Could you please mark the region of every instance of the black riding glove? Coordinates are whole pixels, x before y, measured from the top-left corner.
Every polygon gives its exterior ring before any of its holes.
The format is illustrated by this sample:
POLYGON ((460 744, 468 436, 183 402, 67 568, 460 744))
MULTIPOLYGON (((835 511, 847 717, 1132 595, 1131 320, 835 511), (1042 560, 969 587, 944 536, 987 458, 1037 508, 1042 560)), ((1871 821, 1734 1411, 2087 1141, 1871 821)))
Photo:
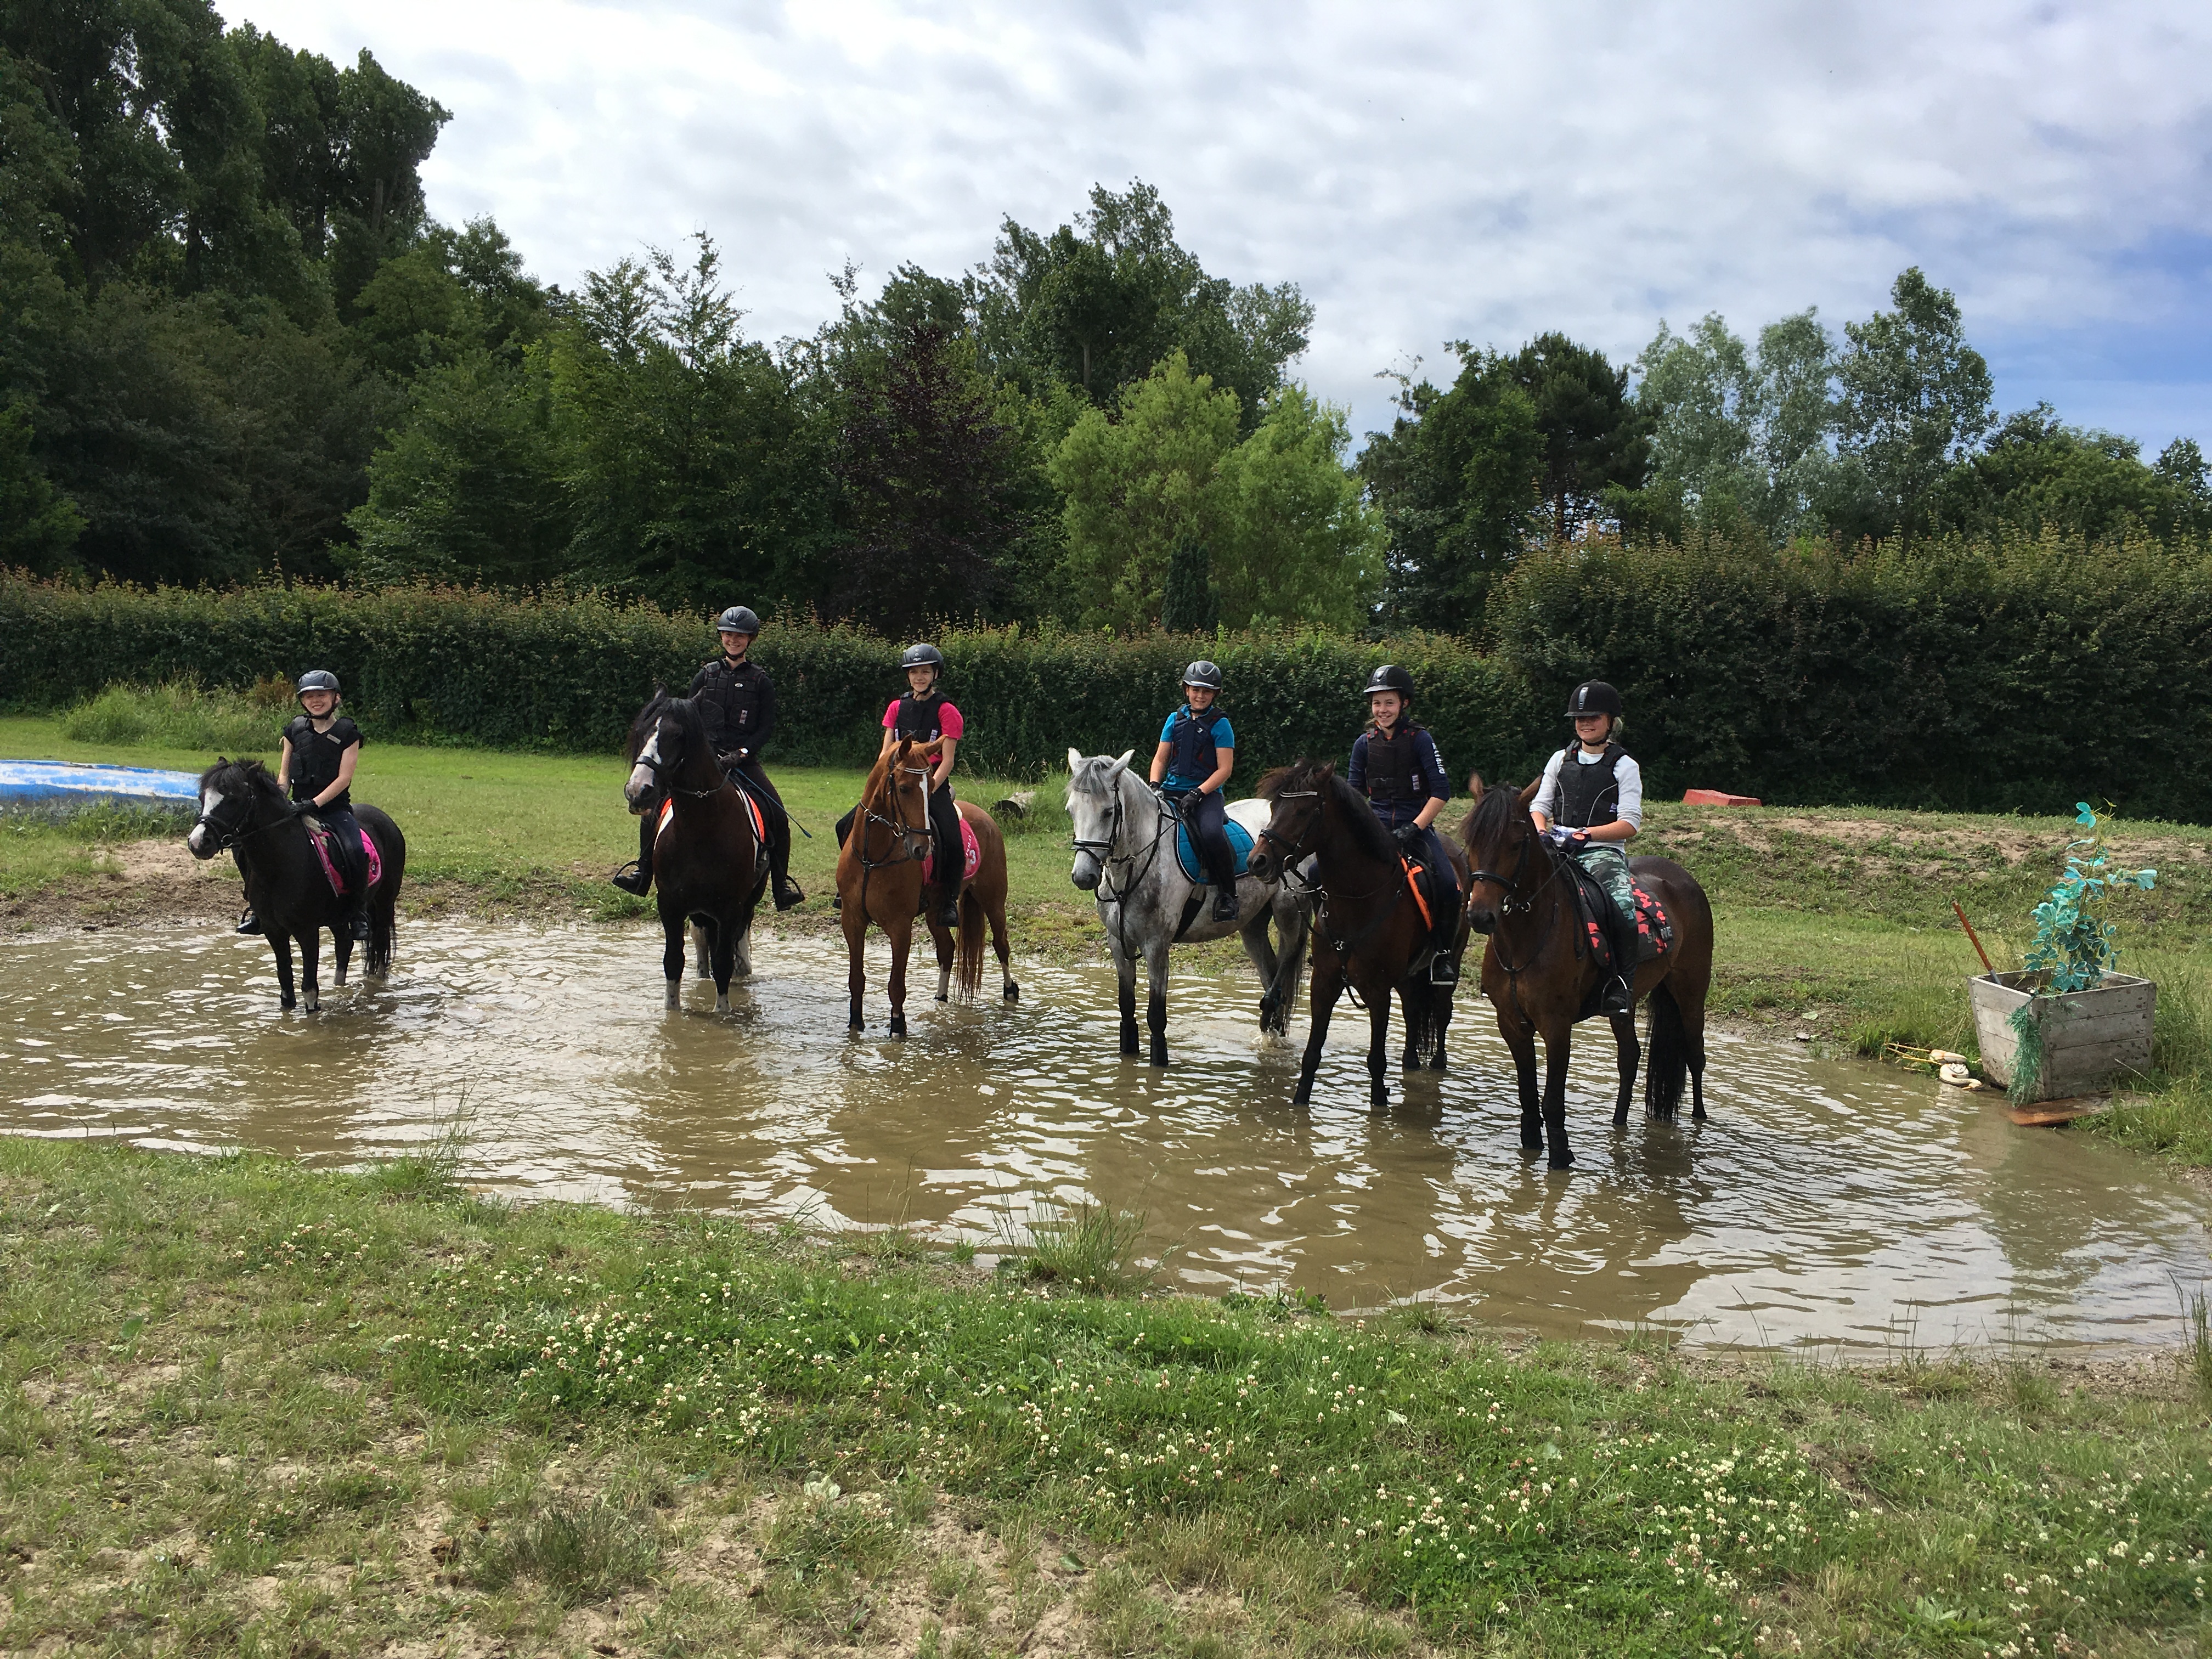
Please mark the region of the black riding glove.
POLYGON ((294 817, 305 817, 312 814, 319 810, 316 804, 312 800, 295 802, 291 804, 291 811, 294 817))
POLYGON ((1410 823, 1398 827, 1393 833, 1402 849, 1410 852, 1419 846, 1423 837, 1423 830, 1418 824, 1410 823))

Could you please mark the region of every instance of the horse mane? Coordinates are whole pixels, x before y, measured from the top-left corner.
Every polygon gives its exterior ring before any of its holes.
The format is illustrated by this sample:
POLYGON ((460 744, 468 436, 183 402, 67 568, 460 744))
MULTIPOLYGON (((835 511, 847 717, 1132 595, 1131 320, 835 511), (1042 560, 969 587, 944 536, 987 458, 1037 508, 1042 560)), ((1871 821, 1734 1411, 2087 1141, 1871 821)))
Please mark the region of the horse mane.
POLYGON ((1381 823, 1369 803, 1337 773, 1334 762, 1320 763, 1303 757, 1289 765, 1273 769, 1261 778, 1255 793, 1272 804, 1285 790, 1315 790, 1332 799, 1340 809, 1356 847, 1365 855, 1395 865, 1401 856, 1396 840, 1381 823))
POLYGON ((1101 755, 1085 757, 1081 765, 1071 774, 1069 788, 1088 793, 1097 793, 1111 796, 1117 791, 1109 776, 1116 763, 1116 757, 1101 755))
POLYGON ((198 781, 202 797, 219 774, 234 774, 250 788, 265 798, 282 803, 286 799, 284 791, 262 762, 252 757, 242 757, 234 760, 219 757, 216 762, 203 773, 198 781))
POLYGON ((1487 786, 1463 818, 1460 830, 1462 842, 1471 848, 1479 844, 1486 844, 1490 837, 1504 833, 1516 817, 1527 818, 1527 810, 1520 801, 1520 787, 1504 782, 1487 786))
POLYGON ((626 758, 635 763, 650 732, 664 717, 676 720, 686 741, 705 745, 711 753, 711 740, 696 700, 675 696, 661 686, 656 685, 654 695, 634 721, 627 743, 626 758))
POLYGON ((624 758, 632 763, 635 763, 649 732, 657 726, 660 714, 672 701, 665 686, 656 684, 652 696, 633 721, 626 740, 624 758))

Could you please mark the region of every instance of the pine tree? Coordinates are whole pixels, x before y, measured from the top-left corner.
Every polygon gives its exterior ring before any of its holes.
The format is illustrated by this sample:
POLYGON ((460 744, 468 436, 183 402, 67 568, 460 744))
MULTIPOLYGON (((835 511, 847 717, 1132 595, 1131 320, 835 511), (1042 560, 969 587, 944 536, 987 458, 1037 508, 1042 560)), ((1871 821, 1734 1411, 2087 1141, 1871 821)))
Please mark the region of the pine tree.
POLYGON ((1218 598, 1211 580, 1211 554, 1205 543, 1188 536, 1177 541, 1172 550, 1163 595, 1161 618, 1163 629, 1172 634, 1213 632, 1218 615, 1218 598))

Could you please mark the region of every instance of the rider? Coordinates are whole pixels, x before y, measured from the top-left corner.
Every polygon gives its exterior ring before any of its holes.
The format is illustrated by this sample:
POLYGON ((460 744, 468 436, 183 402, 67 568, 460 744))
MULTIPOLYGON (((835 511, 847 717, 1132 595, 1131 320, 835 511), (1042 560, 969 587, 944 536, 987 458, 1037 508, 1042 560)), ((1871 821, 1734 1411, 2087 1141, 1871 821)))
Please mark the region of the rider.
POLYGON ((1354 742, 1348 775, 1350 787, 1365 795, 1381 823, 1394 833, 1407 855, 1426 866, 1440 888, 1432 927, 1431 983, 1455 984, 1459 972, 1452 954, 1460 915, 1455 876, 1443 842, 1432 826, 1450 797, 1449 781, 1431 733, 1408 718, 1415 684, 1407 669, 1385 664, 1374 671, 1363 688, 1371 714, 1369 727, 1354 742))
POLYGON ((1203 659, 1189 663, 1182 679, 1187 701, 1166 719, 1150 770, 1151 781, 1164 798, 1176 804, 1214 889, 1211 918, 1217 921, 1233 921, 1238 915, 1234 855, 1228 839, 1224 787, 1233 769, 1235 738, 1230 720, 1213 706, 1224 682, 1217 664, 1203 659))
MULTIPOLYGON (((747 606, 732 606, 716 619, 722 654, 708 659, 695 676, 685 694, 696 701, 723 769, 759 806, 766 830, 775 907, 782 912, 804 902, 804 894, 789 877, 790 823, 779 794, 762 768, 758 753, 775 729, 775 694, 767 671, 749 659, 749 650, 762 627, 757 615, 747 606)), ((641 896, 651 883, 653 848, 658 831, 658 810, 647 810, 641 817, 640 853, 635 872, 619 872, 611 879, 620 889, 641 896)))
MULTIPOLYGON (((283 728, 277 782, 289 793, 296 816, 313 815, 334 836, 332 852, 350 885, 344 923, 354 940, 368 939, 367 863, 358 823, 352 811, 349 791, 363 738, 354 720, 338 712, 342 701, 337 677, 325 670, 313 670, 301 675, 295 690, 303 711, 283 728)), ((236 927, 240 933, 261 933, 258 918, 249 909, 236 927)))
MULTIPOLYGON (((1578 740, 1551 757, 1530 811, 1535 824, 1600 883, 1610 897, 1620 920, 1616 939, 1637 938, 1632 880, 1624 845, 1640 832, 1643 797, 1640 768, 1613 738, 1624 711, 1620 696, 1612 684, 1593 679, 1574 688, 1565 709, 1578 740)), ((1630 981, 1637 963, 1638 947, 1629 945, 1616 949, 1616 975, 1604 987, 1602 1012, 1627 1013, 1632 1006, 1630 981)))
MULTIPOLYGON (((925 743, 942 738, 940 752, 928 779, 927 809, 935 848, 939 921, 948 928, 958 927, 958 898, 964 861, 964 842, 950 781, 958 744, 964 733, 964 720, 958 708, 945 696, 940 685, 945 661, 936 646, 923 641, 906 647, 900 659, 910 690, 890 702, 884 717, 879 760, 904 738, 925 743)), ((841 848, 847 841, 858 808, 840 818, 836 830, 841 848)))

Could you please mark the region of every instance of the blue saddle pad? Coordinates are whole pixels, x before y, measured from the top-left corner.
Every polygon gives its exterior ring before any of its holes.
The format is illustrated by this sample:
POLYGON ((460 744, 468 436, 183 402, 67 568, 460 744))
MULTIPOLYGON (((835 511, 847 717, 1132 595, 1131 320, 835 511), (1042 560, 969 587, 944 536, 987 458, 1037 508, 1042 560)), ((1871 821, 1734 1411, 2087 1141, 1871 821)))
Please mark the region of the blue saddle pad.
MULTIPOLYGON (((1178 860, 1186 876, 1194 882, 1204 883, 1207 878, 1191 839, 1188 824, 1178 822, 1176 836, 1176 850, 1178 860)), ((1227 820, 1225 827, 1237 874, 1241 877, 1248 872, 1248 861, 1254 842, 1252 835, 1233 817, 1227 820)))

